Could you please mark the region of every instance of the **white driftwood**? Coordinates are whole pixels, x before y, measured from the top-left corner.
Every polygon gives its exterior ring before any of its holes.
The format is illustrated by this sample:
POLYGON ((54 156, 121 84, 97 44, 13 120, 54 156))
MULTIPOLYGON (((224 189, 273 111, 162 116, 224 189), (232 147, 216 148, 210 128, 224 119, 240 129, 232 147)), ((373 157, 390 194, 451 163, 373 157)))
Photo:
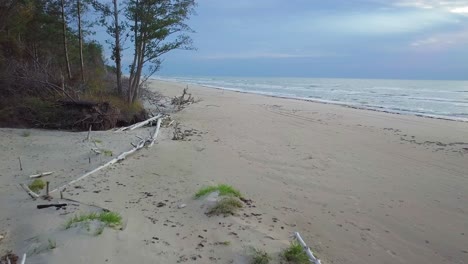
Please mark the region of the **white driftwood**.
POLYGON ((102 153, 101 152, 98 148, 91 148, 92 151, 98 155, 102 153))
POLYGON ((172 120, 167 126, 168 127, 170 127, 175 121, 176 120, 172 120))
POLYGON ((90 138, 90 135, 92 127, 90 124, 89 129, 86 140, 87 141, 89 142, 90 138))
POLYGON ((38 174, 30 175, 29 178, 39 178, 41 177, 50 175, 54 173, 54 171, 49 171, 51 172, 45 172, 38 174))
POLYGON ((141 122, 135 124, 130 126, 121 128, 116 131, 119 132, 130 130, 130 131, 143 126, 147 124, 160 118, 163 115, 159 114, 157 116, 153 117, 141 122))
POLYGON ((30 189, 29 187, 22 183, 20 185, 33 199, 41 197, 39 195, 31 190, 30 189))
POLYGON ((151 142, 149 143, 149 147, 152 147, 158 135, 162 120, 161 118, 157 120, 157 123, 156 128, 151 138, 151 142))
POLYGON ((6 256, 7 262, 7 264, 11 264, 11 262, 9 258, 7 257, 6 256))
POLYGON ((120 154, 120 155, 104 164, 98 167, 93 170, 88 172, 76 179, 62 186, 51 191, 49 192, 52 193, 61 190, 62 190, 68 186, 73 184, 85 178, 106 167, 121 161, 125 159, 128 156, 145 147, 146 146, 151 147, 154 143, 158 134, 161 122, 161 118, 159 118, 157 124, 156 129, 152 136, 146 139, 142 140, 139 141, 137 145, 136 145, 131 149, 127 151, 120 154))
POLYGON ((27 253, 23 254, 23 257, 21 261, 21 264, 25 264, 26 258, 26 254, 27 253))
POLYGON ((294 235, 297 240, 303 248, 306 253, 308 256, 310 261, 316 264, 321 264, 321 263, 320 259, 316 258, 313 254, 309 247, 306 244, 298 232, 295 232, 294 235))

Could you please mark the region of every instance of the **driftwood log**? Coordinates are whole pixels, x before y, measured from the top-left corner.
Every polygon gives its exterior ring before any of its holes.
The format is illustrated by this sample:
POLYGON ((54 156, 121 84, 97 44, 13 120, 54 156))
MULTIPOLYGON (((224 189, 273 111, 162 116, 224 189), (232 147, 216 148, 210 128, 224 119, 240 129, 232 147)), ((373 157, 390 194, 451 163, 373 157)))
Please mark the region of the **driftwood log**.
POLYGON ((154 120, 158 119, 157 124, 155 131, 152 135, 146 139, 140 140, 137 144, 133 146, 133 148, 120 154, 120 155, 104 164, 88 172, 74 180, 62 186, 55 189, 50 192, 51 193, 62 190, 67 187, 99 171, 104 168, 121 161, 130 155, 143 148, 146 146, 151 147, 154 143, 158 134, 161 123, 161 115, 159 115, 148 121, 147 119, 145 124, 138 126, 140 127, 154 120))
POLYGON ((30 175, 29 178, 39 178, 41 177, 50 175, 54 173, 54 171, 49 171, 51 172, 45 172, 37 174, 30 175))
POLYGON ((316 258, 310 249, 306 244, 300 235, 299 232, 295 232, 294 235, 299 244, 303 247, 303 249, 309 258, 310 261, 315 264, 321 264, 321 263, 320 259, 316 258))
POLYGON ((20 185, 28 194, 34 201, 35 199, 40 197, 39 195, 31 190, 30 189, 29 187, 22 183, 20 185))
POLYGON ((156 115, 158 116, 153 117, 141 122, 135 124, 127 127, 123 127, 117 130, 116 132, 120 132, 130 130, 130 131, 135 129, 146 125, 156 120, 161 118, 163 116, 160 114, 156 115))

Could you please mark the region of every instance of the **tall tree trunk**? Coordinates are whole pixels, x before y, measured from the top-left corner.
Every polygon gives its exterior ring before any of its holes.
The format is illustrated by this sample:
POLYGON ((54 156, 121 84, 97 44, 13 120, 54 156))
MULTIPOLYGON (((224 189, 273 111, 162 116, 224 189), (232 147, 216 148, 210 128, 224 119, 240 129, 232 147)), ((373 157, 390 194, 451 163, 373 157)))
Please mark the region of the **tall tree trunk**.
POLYGON ((77 0, 77 13, 78 25, 79 43, 80 62, 81 78, 81 79, 84 83, 85 78, 84 77, 84 70, 83 51, 83 39, 81 25, 81 1, 79 0, 77 0))
POLYGON ((122 75, 121 68, 121 55, 120 36, 120 32, 118 16, 118 9, 117 0, 113 0, 114 10, 114 23, 115 30, 114 35, 115 33, 115 45, 114 50, 115 48, 115 55, 114 53, 115 58, 116 68, 117 87, 118 95, 122 94, 122 86, 121 73, 122 75))
MULTIPOLYGON (((134 44, 135 46, 133 63, 131 64, 130 68, 129 85, 127 93, 127 97, 128 103, 132 103, 133 101, 133 95, 135 87, 136 71, 135 71, 137 64, 139 52, 139 47, 140 43, 138 33, 139 32, 138 25, 138 17, 137 13, 135 13, 134 22, 133 32, 134 36, 134 44)), ((136 0, 136 9, 138 9, 139 2, 140 1, 136 0)))
POLYGON ((64 0, 61 0, 61 12, 63 28, 62 30, 63 42, 65 56, 65 60, 67 71, 68 79, 70 79, 72 78, 70 65, 69 59, 68 52, 67 35, 66 37, 67 31, 67 27, 65 15, 64 4, 64 0))

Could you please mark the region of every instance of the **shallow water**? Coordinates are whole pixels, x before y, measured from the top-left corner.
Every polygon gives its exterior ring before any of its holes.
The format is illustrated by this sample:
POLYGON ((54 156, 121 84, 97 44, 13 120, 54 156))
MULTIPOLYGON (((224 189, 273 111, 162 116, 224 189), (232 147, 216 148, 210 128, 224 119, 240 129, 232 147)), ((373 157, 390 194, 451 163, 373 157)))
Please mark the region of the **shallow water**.
POLYGON ((330 79, 308 78, 274 78, 230 77, 170 77, 164 76, 156 79, 168 80, 216 88, 285 97, 295 98, 354 106, 382 111, 438 117, 468 121, 468 81, 396 80, 354 79, 330 79))

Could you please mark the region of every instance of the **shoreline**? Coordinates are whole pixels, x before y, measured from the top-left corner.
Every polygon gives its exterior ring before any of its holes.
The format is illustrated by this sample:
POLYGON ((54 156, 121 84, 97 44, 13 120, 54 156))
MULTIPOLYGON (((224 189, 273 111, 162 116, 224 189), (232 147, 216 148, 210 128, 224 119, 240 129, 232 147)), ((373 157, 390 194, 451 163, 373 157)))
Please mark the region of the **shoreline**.
POLYGON ((171 83, 175 83, 187 85, 191 85, 203 87, 211 89, 222 90, 240 93, 245 94, 252 94, 269 97, 308 102, 315 103, 330 105, 334 105, 354 109, 365 110, 398 115, 411 116, 416 116, 416 117, 433 119, 450 121, 468 123, 468 118, 459 117, 453 116, 435 115, 420 113, 416 113, 408 111, 403 110, 401 111, 382 108, 369 106, 356 105, 352 103, 348 102, 344 102, 325 100, 320 99, 316 98, 311 98, 288 96, 257 92, 231 88, 193 83, 180 81, 174 79, 154 78, 150 78, 150 81, 159 81, 171 83))

